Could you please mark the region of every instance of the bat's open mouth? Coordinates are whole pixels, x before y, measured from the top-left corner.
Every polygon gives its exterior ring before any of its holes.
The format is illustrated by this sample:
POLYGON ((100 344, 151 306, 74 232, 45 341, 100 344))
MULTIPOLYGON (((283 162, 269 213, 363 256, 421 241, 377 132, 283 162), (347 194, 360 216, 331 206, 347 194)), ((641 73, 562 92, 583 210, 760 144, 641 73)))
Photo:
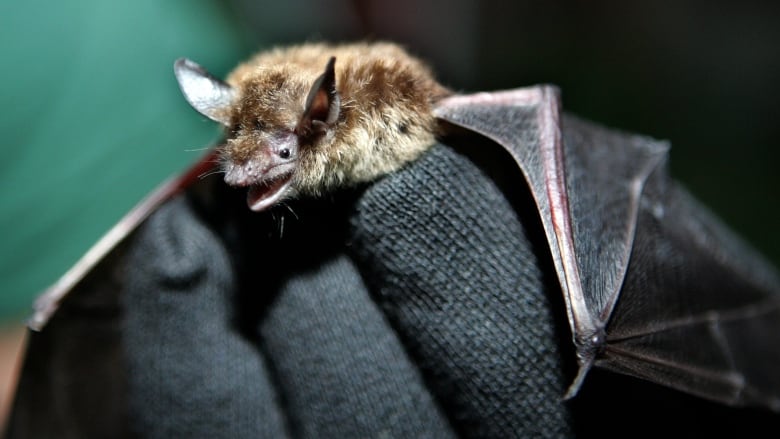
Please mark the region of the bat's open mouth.
POLYGON ((257 212, 264 210, 273 205, 282 198, 291 184, 293 173, 289 172, 275 178, 269 182, 265 182, 261 184, 250 186, 247 195, 247 203, 250 209, 257 212))

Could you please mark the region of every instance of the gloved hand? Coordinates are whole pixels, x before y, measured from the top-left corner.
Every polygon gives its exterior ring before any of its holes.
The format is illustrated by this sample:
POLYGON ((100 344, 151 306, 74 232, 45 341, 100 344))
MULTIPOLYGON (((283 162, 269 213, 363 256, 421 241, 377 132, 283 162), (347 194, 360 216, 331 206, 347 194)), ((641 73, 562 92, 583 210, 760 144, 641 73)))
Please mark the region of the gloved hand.
POLYGON ((136 238, 128 260, 123 298, 125 355, 129 365, 130 425, 144 437, 451 437, 560 437, 572 434, 568 408, 560 399, 565 387, 558 344, 569 336, 552 316, 562 301, 545 246, 533 204, 514 172, 509 179, 514 188, 501 187, 476 164, 449 147, 437 146, 420 160, 346 199, 293 203, 266 214, 250 213, 241 199, 229 191, 214 202, 181 198, 167 204, 148 221, 136 238))

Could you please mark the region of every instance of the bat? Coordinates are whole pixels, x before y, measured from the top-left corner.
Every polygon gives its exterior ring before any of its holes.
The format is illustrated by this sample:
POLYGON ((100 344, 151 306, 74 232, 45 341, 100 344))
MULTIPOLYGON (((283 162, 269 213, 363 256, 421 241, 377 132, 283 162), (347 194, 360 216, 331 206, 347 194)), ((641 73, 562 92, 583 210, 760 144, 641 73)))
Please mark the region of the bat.
POLYGON ((342 45, 308 44, 264 52, 240 65, 223 82, 189 59, 179 59, 173 68, 185 98, 196 111, 225 127, 226 141, 184 176, 164 186, 128 215, 68 273, 39 299, 29 326, 40 331, 64 297, 101 259, 159 205, 212 168, 224 173, 226 184, 247 189, 247 208, 259 212, 296 197, 315 197, 372 181, 398 170, 422 155, 435 140, 460 135, 486 136, 511 156, 534 198, 562 292, 579 369, 564 397, 574 398, 593 366, 643 379, 724 404, 757 406, 780 411, 780 280, 776 270, 740 240, 667 175, 668 144, 644 137, 617 133, 562 114, 558 90, 550 85, 487 93, 460 95, 439 84, 425 64, 390 43, 362 43, 342 45))
POLYGON ((175 72, 185 97, 194 108, 207 117, 223 125, 229 131, 225 145, 220 154, 226 183, 239 187, 248 187, 247 201, 251 210, 261 211, 289 197, 318 195, 335 189, 374 180, 397 169, 415 159, 436 141, 437 123, 432 111, 434 102, 451 93, 436 82, 426 67, 394 45, 378 43, 334 46, 315 44, 262 53, 235 69, 228 79, 230 85, 214 78, 191 60, 181 59, 175 63, 175 72), (337 82, 335 66, 337 58, 344 65, 337 82))

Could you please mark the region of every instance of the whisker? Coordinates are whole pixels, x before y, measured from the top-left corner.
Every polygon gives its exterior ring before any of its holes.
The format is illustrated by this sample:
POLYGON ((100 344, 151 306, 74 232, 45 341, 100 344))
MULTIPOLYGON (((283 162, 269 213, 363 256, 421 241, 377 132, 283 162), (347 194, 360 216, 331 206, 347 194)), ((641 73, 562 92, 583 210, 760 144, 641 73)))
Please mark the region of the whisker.
POLYGON ((297 220, 299 220, 299 218, 297 214, 294 211, 291 206, 283 201, 278 204, 280 204, 286 208, 295 218, 297 220))
POLYGON ((203 179, 216 174, 223 174, 225 173, 221 168, 217 168, 203 173, 198 176, 199 179, 203 179))
POLYGON ((280 239, 282 238, 284 230, 284 213, 276 210, 271 210, 270 212, 273 222, 276 227, 272 229, 269 229, 269 237, 280 239), (274 235, 274 232, 278 232, 278 236, 274 235))
POLYGON ((208 150, 212 148, 212 146, 203 146, 205 147, 195 148, 187 148, 182 151, 186 152, 196 152, 208 150))

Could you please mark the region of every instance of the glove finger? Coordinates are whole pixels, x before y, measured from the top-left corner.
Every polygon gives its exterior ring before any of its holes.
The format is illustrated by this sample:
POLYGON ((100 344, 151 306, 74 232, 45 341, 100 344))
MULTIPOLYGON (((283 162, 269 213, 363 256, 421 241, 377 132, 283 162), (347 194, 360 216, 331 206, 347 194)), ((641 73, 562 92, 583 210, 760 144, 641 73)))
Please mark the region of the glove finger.
POLYGON ((528 194, 518 193, 512 200, 472 162, 447 147, 437 146, 413 165, 373 185, 361 199, 353 224, 355 257, 373 293, 425 375, 460 434, 483 437, 557 437, 570 435, 569 413, 561 401, 564 387, 558 341, 561 337, 551 310, 551 293, 560 295, 559 289, 549 287, 555 278, 544 270, 548 263, 530 236, 541 232, 539 224, 525 220, 538 218, 528 194), (517 213, 529 205, 525 216, 517 213))
POLYGON ((342 255, 335 257, 292 278, 283 285, 260 328, 264 349, 273 365, 278 388, 283 397, 294 436, 299 437, 443 437, 454 437, 448 422, 426 388, 418 371, 407 356, 396 335, 369 296, 360 275, 347 257, 342 255))
POLYGON ((217 237, 200 221, 182 196, 166 204, 148 220, 134 242, 127 265, 126 290, 123 297, 126 314, 124 322, 124 338, 129 369, 129 392, 132 423, 143 437, 283 437, 285 433, 282 415, 263 359, 256 348, 235 330, 231 322, 234 313, 232 301, 236 286, 228 255, 217 237))

